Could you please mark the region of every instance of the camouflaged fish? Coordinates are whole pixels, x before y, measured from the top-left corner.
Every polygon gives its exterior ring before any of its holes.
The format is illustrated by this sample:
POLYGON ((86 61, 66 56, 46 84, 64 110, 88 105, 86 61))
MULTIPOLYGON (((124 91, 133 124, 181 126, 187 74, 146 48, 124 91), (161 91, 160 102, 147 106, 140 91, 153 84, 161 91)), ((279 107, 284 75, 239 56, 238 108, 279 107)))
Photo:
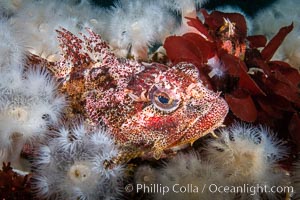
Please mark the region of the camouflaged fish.
POLYGON ((187 63, 180 63, 173 66, 168 66, 157 63, 143 63, 132 60, 117 58, 111 51, 106 43, 96 34, 89 29, 87 35, 82 34, 78 37, 66 30, 62 29, 57 31, 62 51, 63 59, 55 65, 52 70, 59 79, 63 80, 63 89, 70 97, 74 112, 85 113, 86 117, 95 124, 104 123, 110 130, 118 144, 125 149, 123 159, 129 159, 137 156, 152 157, 159 159, 165 151, 189 144, 212 131, 222 125, 224 119, 228 111, 227 103, 220 95, 206 88, 199 78, 198 70, 194 65, 187 63))

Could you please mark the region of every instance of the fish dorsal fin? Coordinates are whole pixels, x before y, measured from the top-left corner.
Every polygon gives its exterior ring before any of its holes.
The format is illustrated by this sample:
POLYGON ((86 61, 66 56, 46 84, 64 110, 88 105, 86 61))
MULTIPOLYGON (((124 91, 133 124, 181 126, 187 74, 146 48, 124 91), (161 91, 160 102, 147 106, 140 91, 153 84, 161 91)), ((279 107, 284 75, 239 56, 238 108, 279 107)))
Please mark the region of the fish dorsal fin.
POLYGON ((62 78, 66 78, 71 72, 73 68, 77 68, 85 65, 89 65, 92 63, 96 63, 98 62, 103 64, 112 59, 116 59, 106 42, 101 39, 100 35, 94 33, 91 29, 87 28, 86 29, 87 34, 80 33, 80 36, 77 36, 69 31, 63 28, 59 29, 61 30, 57 30, 59 43, 60 43, 61 53, 63 57, 56 65, 58 74, 55 76, 62 78))

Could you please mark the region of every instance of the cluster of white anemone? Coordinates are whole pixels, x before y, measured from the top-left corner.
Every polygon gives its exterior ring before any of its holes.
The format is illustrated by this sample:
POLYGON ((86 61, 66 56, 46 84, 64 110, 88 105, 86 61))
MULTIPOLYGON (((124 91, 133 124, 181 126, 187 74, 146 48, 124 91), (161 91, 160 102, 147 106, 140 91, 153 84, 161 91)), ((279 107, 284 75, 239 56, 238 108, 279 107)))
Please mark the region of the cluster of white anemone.
POLYGON ((19 5, 17 9, 10 18, 12 25, 22 32, 26 37, 25 40, 27 44, 26 49, 32 53, 42 57, 50 61, 58 61, 60 58, 59 43, 58 43, 56 30, 63 27, 76 34, 83 31, 85 27, 102 26, 101 21, 101 15, 96 13, 101 13, 100 10, 96 10, 90 5, 88 1, 81 1, 77 3, 71 0, 67 1, 62 1, 56 0, 52 1, 40 0, 42 1, 30 0, 23 0, 19 5))
POLYGON ((285 1, 283 0, 277 0, 272 5, 267 8, 262 10, 254 17, 253 22, 253 26, 254 34, 261 34, 265 35, 270 39, 276 34, 281 27, 290 25, 293 21, 294 27, 292 32, 288 34, 282 44, 279 48, 275 53, 273 57, 274 60, 282 60, 288 63, 299 70, 300 68, 300 25, 299 21, 300 17, 300 10, 298 6, 294 6, 299 2, 296 0, 285 1))
POLYGON ((48 130, 48 126, 57 122, 65 105, 65 98, 57 93, 57 85, 45 69, 40 66, 36 66, 25 70, 24 63, 25 52, 17 32, 10 26, 10 22, 6 19, 0 20, 0 44, 1 48, 0 55, 0 115, 0 161, 12 162, 13 166, 19 167, 19 161, 20 153, 24 144, 37 136, 43 135, 48 130))
POLYGON ((273 187, 282 187, 290 185, 288 173, 279 166, 278 162, 287 156, 287 149, 282 141, 276 139, 276 136, 267 128, 240 123, 236 123, 229 127, 221 129, 219 138, 211 140, 203 150, 200 158, 199 153, 192 152, 178 155, 165 164, 162 169, 156 169, 145 166, 141 166, 137 171, 135 175, 135 180, 137 184, 143 184, 149 187, 160 187, 167 186, 170 190, 162 196, 162 192, 153 194, 155 199, 176 199, 176 197, 182 199, 236 199, 258 199, 262 198, 273 199, 279 199, 285 194, 266 192, 253 192, 253 188, 258 185, 266 188, 267 192, 273 187), (231 187, 231 189, 240 187, 248 188, 247 192, 240 189, 236 191, 225 193, 222 189, 226 186, 231 187), (220 191, 215 190, 221 188, 220 191))
POLYGON ((8 19, 4 19, 0 21, 0 46, 1 46, 0 57, 0 162, 10 162, 15 169, 28 170, 28 163, 24 163, 20 156, 25 144, 34 141, 39 141, 34 144, 32 166, 33 171, 32 186, 36 198, 73 199, 115 199, 120 193, 121 179, 123 171, 122 166, 118 165, 108 169, 104 167, 105 161, 109 161, 118 153, 113 140, 109 137, 104 129, 91 133, 86 130, 83 125, 78 125, 69 130, 63 127, 58 130, 54 135, 50 135, 50 129, 56 129, 59 127, 60 119, 66 105, 66 101, 64 96, 58 93, 58 85, 55 79, 41 66, 25 66, 26 51, 13 27, 8 19), (44 144, 40 148, 36 148, 41 145, 40 143, 44 144))
POLYGON ((44 145, 40 147, 33 165, 34 172, 33 179, 33 189, 37 196, 49 199, 103 199, 115 199, 120 195, 122 183, 123 167, 118 165, 107 168, 104 166, 105 161, 109 161, 115 157, 118 153, 113 141, 109 136, 105 129, 90 132, 82 125, 77 125, 71 128, 67 128, 63 127, 56 131, 51 139, 44 145))
MULTIPOLYGON (((278 162, 287 157, 287 149, 285 146, 283 141, 276 139, 276 135, 268 128, 261 126, 255 126, 247 124, 237 123, 228 128, 221 129, 220 136, 219 138, 210 142, 207 149, 206 148, 208 156, 216 163, 217 163, 220 169, 226 178, 226 182, 230 185, 240 186, 247 183, 250 186, 254 186, 258 185, 265 186, 269 191, 272 186, 282 186, 287 185, 288 181, 286 171, 279 167, 278 162)), ((262 195, 266 195, 270 198, 274 198, 279 194, 266 192, 266 193, 262 195)), ((240 195, 246 197, 250 195, 245 193, 240 195)), ((259 196, 259 193, 252 196, 259 196)))
POLYGON ((27 48, 30 52, 52 61, 57 61, 59 58, 59 49, 55 30, 63 27, 75 34, 84 31, 85 26, 91 28, 97 33, 101 35, 113 48, 118 56, 124 56, 131 55, 138 59, 146 59, 149 47, 156 44, 162 44, 165 38, 171 34, 182 34, 192 29, 186 23, 185 16, 196 17, 196 8, 202 6, 207 0, 187 0, 189 1, 174 0, 170 1, 166 0, 162 1, 158 0, 147 1, 133 0, 125 0, 115 1, 115 4, 109 8, 103 8, 92 5, 89 0, 66 0, 62 1, 56 0, 52 1, 40 0, 4 0, 0 2, 0 13, 9 14, 13 25, 25 35, 27 48), (179 15, 183 17, 177 21, 179 15))

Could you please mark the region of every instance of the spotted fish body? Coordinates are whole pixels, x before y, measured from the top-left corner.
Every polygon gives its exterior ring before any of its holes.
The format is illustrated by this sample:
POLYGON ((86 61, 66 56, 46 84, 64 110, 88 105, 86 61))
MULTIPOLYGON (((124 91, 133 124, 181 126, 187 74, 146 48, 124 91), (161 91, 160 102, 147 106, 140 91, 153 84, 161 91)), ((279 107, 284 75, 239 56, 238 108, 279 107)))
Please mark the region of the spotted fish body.
POLYGON ((200 80, 197 68, 193 65, 188 63, 182 63, 172 66, 168 66, 157 63, 142 63, 131 60, 117 58, 110 50, 107 44, 99 36, 87 28, 89 37, 84 35, 80 38, 63 29, 58 31, 63 55, 63 60, 57 63, 52 69, 58 78, 63 79, 63 88, 70 96, 74 110, 85 113, 86 117, 96 124, 103 122, 110 130, 119 145, 130 152, 136 152, 151 157, 160 158, 164 151, 179 146, 191 143, 222 125, 224 119, 228 111, 228 107, 225 101, 216 93, 207 89, 200 80))

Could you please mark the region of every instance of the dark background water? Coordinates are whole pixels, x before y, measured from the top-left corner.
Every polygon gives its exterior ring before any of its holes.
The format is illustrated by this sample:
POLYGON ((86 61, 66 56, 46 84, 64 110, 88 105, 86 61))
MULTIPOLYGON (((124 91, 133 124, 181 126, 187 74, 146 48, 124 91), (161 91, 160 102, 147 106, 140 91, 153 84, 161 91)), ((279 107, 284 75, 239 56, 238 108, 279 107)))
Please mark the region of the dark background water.
MULTIPOLYGON (((212 10, 217 7, 222 6, 230 5, 233 6, 237 6, 241 8, 244 12, 250 16, 254 16, 257 11, 259 11, 259 10, 269 6, 277 0, 209 0, 209 2, 204 5, 204 9, 205 8, 212 10)), ((116 0, 92 0, 95 4, 104 7, 109 7, 113 5, 115 1, 116 0)))

